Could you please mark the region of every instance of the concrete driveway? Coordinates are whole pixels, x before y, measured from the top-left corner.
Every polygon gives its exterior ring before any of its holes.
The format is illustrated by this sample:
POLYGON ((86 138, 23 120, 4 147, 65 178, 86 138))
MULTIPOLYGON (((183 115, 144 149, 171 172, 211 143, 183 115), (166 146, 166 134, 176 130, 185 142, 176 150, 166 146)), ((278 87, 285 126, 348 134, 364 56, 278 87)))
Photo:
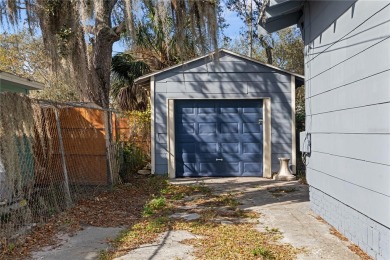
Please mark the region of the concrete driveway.
POLYGON ((347 259, 351 260, 360 258, 347 247, 351 244, 347 241, 343 241, 330 233, 330 226, 319 218, 310 210, 308 186, 301 184, 297 181, 287 182, 282 182, 270 180, 262 178, 248 178, 212 178, 190 179, 178 179, 170 181, 175 184, 189 184, 199 182, 203 182, 208 186, 212 188, 215 193, 225 194, 228 193, 235 193, 237 198, 241 204, 239 208, 252 210, 261 214, 257 227, 260 231, 275 228, 282 232, 284 238, 280 241, 293 245, 295 247, 305 247, 306 253, 298 256, 298 259, 347 259))

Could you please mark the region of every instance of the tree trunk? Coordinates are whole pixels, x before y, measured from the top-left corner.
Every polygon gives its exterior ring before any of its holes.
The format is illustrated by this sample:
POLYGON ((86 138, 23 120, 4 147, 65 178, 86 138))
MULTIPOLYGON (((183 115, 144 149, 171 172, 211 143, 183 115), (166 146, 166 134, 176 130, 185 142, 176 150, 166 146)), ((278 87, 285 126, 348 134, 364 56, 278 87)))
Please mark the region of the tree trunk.
POLYGON ((92 87, 98 95, 94 97, 94 102, 104 108, 109 108, 110 77, 112 56, 112 51, 113 43, 119 40, 120 36, 116 33, 112 27, 111 20, 111 15, 112 9, 116 1, 98 0, 95 4, 96 17, 95 22, 95 36, 92 48, 90 68, 92 76, 91 83, 94 85, 92 87))
POLYGON ((38 0, 39 6, 48 6, 53 8, 51 12, 43 8, 39 12, 39 21, 45 46, 52 58, 54 70, 58 73, 64 73, 68 72, 70 78, 81 93, 84 101, 91 101, 104 108, 109 108, 110 77, 112 53, 112 44, 120 39, 120 34, 126 27, 112 28, 111 20, 112 10, 117 0, 94 0, 95 12, 95 19, 93 25, 84 25, 81 19, 80 8, 80 1, 60 1, 50 4, 48 0, 38 0), (86 37, 90 37, 88 42, 86 37))

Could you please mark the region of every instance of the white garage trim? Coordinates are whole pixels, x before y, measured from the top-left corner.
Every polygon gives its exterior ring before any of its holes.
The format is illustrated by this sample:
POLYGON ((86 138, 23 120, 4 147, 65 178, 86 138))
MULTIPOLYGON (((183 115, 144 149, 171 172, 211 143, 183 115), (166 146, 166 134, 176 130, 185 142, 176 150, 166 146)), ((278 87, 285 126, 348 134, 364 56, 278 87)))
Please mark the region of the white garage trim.
MULTIPOLYGON (((255 98, 234 98, 235 100, 240 99, 263 99, 263 178, 271 178, 272 174, 271 169, 271 98, 257 97, 255 98)), ((168 170, 168 178, 176 178, 175 148, 175 100, 184 100, 188 98, 181 98, 179 99, 167 99, 167 109, 168 113, 167 126, 167 134, 168 170)), ((201 100, 205 100, 207 99, 201 98, 197 98, 201 100)), ((229 98, 225 98, 225 100, 229 100, 229 98)))
POLYGON ((292 152, 292 156, 291 160, 292 168, 293 173, 296 174, 296 125, 295 112, 296 114, 295 107, 296 99, 295 94, 296 96, 295 76, 293 75, 291 75, 291 109, 292 113, 291 117, 292 121, 292 152))
POLYGON ((176 177, 176 173, 175 152, 175 123, 174 100, 172 99, 168 99, 167 105, 168 107, 167 111, 168 111, 167 133, 168 133, 167 141, 168 155, 168 177, 170 178, 174 178, 176 177))
POLYGON ((263 98, 263 177, 266 178, 272 178, 272 172, 271 168, 272 163, 271 154, 271 99, 269 98, 263 98))
POLYGON ((151 116, 151 162, 151 173, 154 174, 155 172, 155 104, 154 106, 155 100, 155 78, 153 75, 150 79, 150 96, 151 116))

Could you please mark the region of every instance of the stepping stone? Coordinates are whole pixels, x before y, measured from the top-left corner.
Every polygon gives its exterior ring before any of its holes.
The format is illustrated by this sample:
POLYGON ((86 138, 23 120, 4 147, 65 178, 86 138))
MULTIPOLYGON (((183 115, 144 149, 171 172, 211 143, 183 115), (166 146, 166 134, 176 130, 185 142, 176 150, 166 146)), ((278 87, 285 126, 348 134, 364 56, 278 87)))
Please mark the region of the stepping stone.
POLYGON ((184 210, 191 210, 203 208, 204 207, 199 207, 196 205, 187 205, 185 206, 178 206, 177 209, 184 210))
POLYGON ((176 213, 172 215, 169 217, 174 218, 181 218, 187 221, 189 221, 196 220, 200 218, 200 215, 196 213, 176 213))

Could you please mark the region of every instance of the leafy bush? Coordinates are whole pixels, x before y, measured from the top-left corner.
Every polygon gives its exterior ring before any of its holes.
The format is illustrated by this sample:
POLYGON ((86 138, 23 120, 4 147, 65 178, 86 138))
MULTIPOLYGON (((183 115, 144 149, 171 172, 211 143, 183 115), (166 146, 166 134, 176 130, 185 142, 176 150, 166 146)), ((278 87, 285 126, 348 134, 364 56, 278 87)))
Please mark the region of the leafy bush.
POLYGON ((122 179, 122 180, 126 182, 129 178, 129 175, 134 174, 145 166, 148 161, 148 156, 139 148, 134 144, 132 143, 126 143, 124 142, 120 144, 120 153, 121 157, 120 164, 120 168, 119 173, 122 179))

